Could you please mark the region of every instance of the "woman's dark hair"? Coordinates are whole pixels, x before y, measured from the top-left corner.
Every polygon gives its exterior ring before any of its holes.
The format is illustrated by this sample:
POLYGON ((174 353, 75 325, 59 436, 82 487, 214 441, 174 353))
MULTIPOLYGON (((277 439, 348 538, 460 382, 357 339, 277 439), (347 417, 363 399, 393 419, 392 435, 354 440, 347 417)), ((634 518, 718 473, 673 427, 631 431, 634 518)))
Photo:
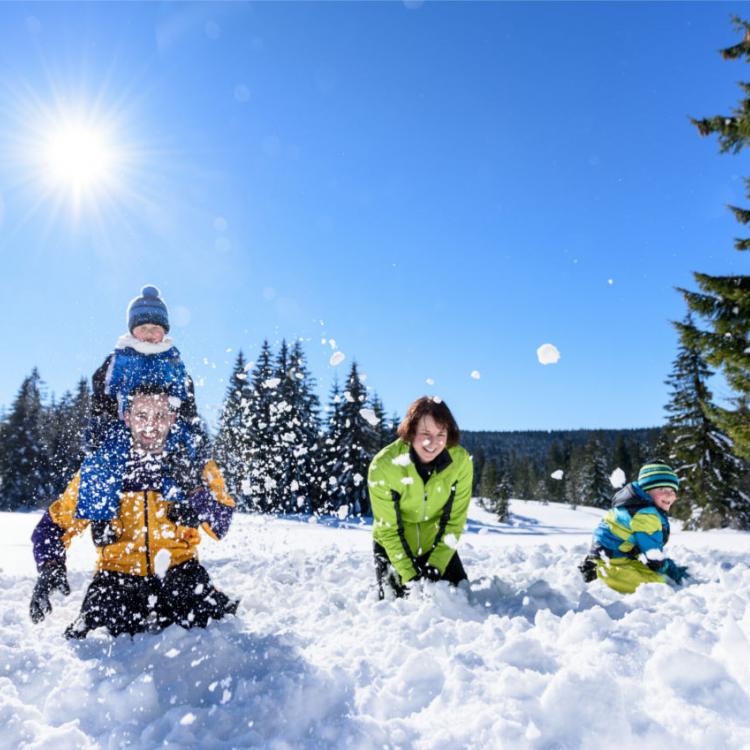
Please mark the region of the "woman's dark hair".
POLYGON ((430 416, 438 424, 444 427, 447 431, 446 447, 452 447, 458 445, 460 438, 460 432, 456 421, 447 405, 439 399, 433 397, 423 396, 414 401, 408 408, 406 415, 400 424, 397 431, 399 437, 406 442, 412 443, 416 434, 417 426, 422 417, 430 416))

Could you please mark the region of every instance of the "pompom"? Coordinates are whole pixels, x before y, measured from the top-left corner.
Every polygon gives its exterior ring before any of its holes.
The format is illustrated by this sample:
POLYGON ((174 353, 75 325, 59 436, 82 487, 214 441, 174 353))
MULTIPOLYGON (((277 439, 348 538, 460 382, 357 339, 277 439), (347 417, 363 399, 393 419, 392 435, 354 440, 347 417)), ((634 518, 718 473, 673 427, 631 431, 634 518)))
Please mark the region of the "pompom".
POLYGON ((160 292, 158 288, 154 286, 148 285, 143 287, 142 291, 141 296, 146 297, 156 298, 160 297, 160 292))

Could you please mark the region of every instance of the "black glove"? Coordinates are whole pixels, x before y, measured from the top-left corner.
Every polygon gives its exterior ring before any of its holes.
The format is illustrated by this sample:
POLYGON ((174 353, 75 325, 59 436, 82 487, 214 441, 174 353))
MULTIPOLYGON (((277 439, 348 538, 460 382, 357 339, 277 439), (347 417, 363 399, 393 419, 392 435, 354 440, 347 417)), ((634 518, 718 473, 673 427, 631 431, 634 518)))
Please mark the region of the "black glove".
POLYGON ((41 569, 33 592, 30 604, 30 617, 35 624, 41 621, 52 611, 49 595, 56 590, 65 596, 70 595, 70 588, 68 583, 65 564, 61 561, 48 561, 41 569))
POLYGON ((577 566, 583 578, 584 582, 589 583, 595 581, 597 578, 596 557, 589 555, 583 559, 583 561, 577 566))
POLYGON ((190 497, 185 501, 172 503, 167 512, 167 518, 178 526, 184 526, 194 528, 198 528, 205 518, 200 505, 196 503, 192 503, 190 497))
POLYGON ((93 543, 98 547, 102 547, 107 546, 117 541, 118 535, 114 527, 110 521, 93 521, 90 525, 93 543))
POLYGON ((417 577, 422 580, 437 581, 441 580, 442 576, 438 568, 428 563, 427 557, 420 557, 415 562, 415 566, 417 573, 417 577))

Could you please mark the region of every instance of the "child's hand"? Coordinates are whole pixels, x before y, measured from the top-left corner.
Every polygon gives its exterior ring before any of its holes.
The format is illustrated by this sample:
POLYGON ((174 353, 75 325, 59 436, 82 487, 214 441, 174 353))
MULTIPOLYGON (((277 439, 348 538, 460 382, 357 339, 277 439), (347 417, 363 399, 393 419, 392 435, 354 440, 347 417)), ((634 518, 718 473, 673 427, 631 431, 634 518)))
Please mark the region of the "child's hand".
POLYGON ((676 583, 681 584, 684 580, 690 576, 687 566, 679 566, 672 559, 667 559, 662 566, 660 572, 666 575, 676 583))

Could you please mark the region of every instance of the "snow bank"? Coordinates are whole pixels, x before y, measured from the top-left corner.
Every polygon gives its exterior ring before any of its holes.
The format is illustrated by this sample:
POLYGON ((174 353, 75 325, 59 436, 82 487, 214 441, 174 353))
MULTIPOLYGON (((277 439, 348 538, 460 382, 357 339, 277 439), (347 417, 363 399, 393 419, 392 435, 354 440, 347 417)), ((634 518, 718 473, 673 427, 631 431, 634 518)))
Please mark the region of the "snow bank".
POLYGON ((98 632, 81 643, 66 643, 61 631, 76 615, 91 570, 90 540, 78 540, 70 558, 72 596, 55 600, 52 617, 32 627, 26 610, 34 579, 27 540, 37 516, 3 514, 0 587, 5 605, 0 621, 0 748, 151 748, 155 747, 370 748, 599 748, 609 743, 619 748, 745 748, 750 746, 750 557, 746 534, 690 534, 675 530, 671 553, 698 578, 684 588, 650 585, 624 598, 597 582, 585 588, 575 568, 601 510, 512 501, 513 522, 499 525, 487 512, 473 507, 469 529, 458 546, 471 580, 456 590, 443 583, 416 589, 409 599, 378 602, 373 589, 370 528, 348 520, 279 519, 242 515, 223 544, 205 543, 202 556, 217 585, 242 599, 239 616, 195 632, 173 627, 161 634, 113 639, 98 632))

